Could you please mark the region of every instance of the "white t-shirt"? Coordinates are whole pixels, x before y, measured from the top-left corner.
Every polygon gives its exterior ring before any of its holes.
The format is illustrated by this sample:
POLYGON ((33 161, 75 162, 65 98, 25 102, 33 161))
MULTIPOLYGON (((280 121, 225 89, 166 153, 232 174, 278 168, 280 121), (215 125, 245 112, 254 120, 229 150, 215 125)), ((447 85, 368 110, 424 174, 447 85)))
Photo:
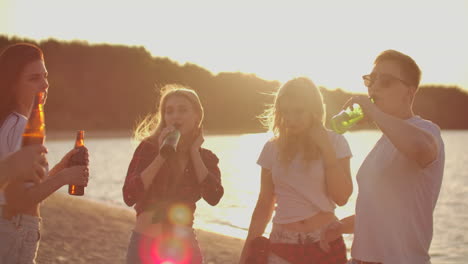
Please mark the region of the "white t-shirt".
POLYGON ((407 120, 407 122, 428 132, 436 139, 439 149, 437 159, 425 168, 420 168, 416 162, 409 159, 395 148, 387 136, 383 135, 366 158, 358 171, 357 179, 359 190, 356 205, 355 231, 351 254, 353 258, 365 261, 381 262, 385 264, 426 264, 430 262, 429 250, 433 232, 433 212, 439 195, 443 173, 445 157, 444 144, 442 140, 439 127, 431 122, 416 116, 407 120))
MULTIPOLYGON (((24 116, 13 111, 5 120, 0 127, 0 159, 6 157, 7 155, 20 149, 21 145, 22 135, 26 126, 27 122, 27 118, 24 116)), ((3 190, 0 189, 0 205, 5 204, 5 200, 3 190)))
MULTIPOLYGON (((271 171, 273 180, 277 206, 275 212, 273 223, 284 224, 300 221, 310 217, 322 211, 330 212, 334 212, 336 205, 327 194, 326 190, 324 169, 322 159, 315 160, 305 163, 301 155, 297 155, 286 167, 283 163, 279 161, 279 150, 275 140, 273 138, 265 144, 257 162, 262 167, 271 171)), ((328 134, 336 153, 337 159, 351 157, 351 152, 348 144, 344 136, 328 130, 328 134)))

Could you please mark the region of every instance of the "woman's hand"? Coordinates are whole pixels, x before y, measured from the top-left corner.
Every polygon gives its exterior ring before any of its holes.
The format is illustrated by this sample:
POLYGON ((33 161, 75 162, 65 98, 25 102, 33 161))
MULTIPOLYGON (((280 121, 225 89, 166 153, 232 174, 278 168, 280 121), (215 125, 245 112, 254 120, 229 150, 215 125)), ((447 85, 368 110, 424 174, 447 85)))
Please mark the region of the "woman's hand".
POLYGON ((322 122, 318 121, 310 128, 310 139, 321 149, 319 150, 323 150, 326 148, 331 144, 329 138, 328 133, 322 122))
POLYGON ((74 166, 67 168, 64 169, 60 171, 60 175, 63 175, 65 182, 65 184, 81 186, 87 186, 89 178, 89 170, 87 166, 83 166, 79 165, 81 166, 74 166))
POLYGON ((84 154, 84 159, 86 164, 89 164, 89 156, 88 149, 84 146, 79 148, 70 150, 69 152, 65 154, 59 162, 50 170, 49 175, 50 176, 52 177, 63 170, 72 165, 71 161, 74 155, 82 151, 86 154, 84 154))
POLYGON ((191 153, 195 153, 198 152, 204 142, 203 128, 201 126, 196 133, 195 136, 195 138, 192 144, 191 149, 191 153))
POLYGON ((168 126, 162 129, 160 134, 158 138, 158 144, 159 148, 161 147, 163 142, 169 133, 170 133, 176 129, 175 127, 171 125, 172 126, 168 126))
POLYGON ((47 153, 47 149, 42 145, 32 145, 23 148, 14 153, 10 155, 5 159, 7 166, 11 169, 11 173, 7 173, 15 177, 15 179, 22 181, 32 181, 36 184, 40 183, 45 177, 48 164, 45 154, 47 153))
POLYGON ((328 252, 330 251, 330 247, 329 243, 339 238, 342 234, 342 225, 343 225, 340 221, 336 221, 331 223, 321 231, 320 235, 320 239, 319 243, 320 247, 323 251, 328 252))

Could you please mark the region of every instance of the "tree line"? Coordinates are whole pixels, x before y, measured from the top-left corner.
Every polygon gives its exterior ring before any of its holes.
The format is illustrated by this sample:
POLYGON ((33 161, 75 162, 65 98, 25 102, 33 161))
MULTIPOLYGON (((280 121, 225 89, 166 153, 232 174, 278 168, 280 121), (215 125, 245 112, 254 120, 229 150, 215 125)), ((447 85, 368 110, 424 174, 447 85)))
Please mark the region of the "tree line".
MULTIPOLYGON (((255 132, 265 130, 257 118, 274 100, 274 94, 281 84, 277 81, 269 81, 259 78, 255 75, 238 72, 223 72, 216 75, 205 69, 194 64, 188 63, 181 65, 165 57, 154 57, 143 47, 118 45, 96 44, 91 45, 84 41, 61 41, 50 39, 38 42, 33 40, 0 35, 0 50, 10 44, 21 42, 34 43, 43 49, 49 76, 49 96, 45 109, 46 121, 48 130, 132 130, 145 115, 156 110, 160 88, 167 84, 178 83, 194 89, 199 95, 205 109, 205 129, 216 133, 241 132, 255 132)), ((436 123, 444 129, 468 129, 468 115, 462 114, 468 112, 468 94, 458 87, 436 86, 423 86, 418 93, 414 107, 415 113, 436 123)), ((321 88, 326 106, 327 123, 331 116, 337 113, 352 94, 340 89, 321 88)), ((362 125, 358 128, 369 128, 369 125, 362 125)))

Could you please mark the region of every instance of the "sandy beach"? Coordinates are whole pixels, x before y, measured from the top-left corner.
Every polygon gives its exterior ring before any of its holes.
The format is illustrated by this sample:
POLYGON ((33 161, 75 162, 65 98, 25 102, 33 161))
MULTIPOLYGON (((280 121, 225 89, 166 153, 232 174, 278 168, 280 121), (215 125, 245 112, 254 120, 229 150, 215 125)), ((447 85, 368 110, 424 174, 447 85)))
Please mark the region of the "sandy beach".
MULTIPOLYGON (((103 264, 110 263, 125 263, 125 256, 130 234, 134 224, 135 218, 133 211, 111 206, 106 204, 69 196, 65 194, 57 193, 47 199, 42 206, 42 234, 37 260, 37 264, 71 263, 69 264, 93 263, 103 264)), ((206 264, 237 263, 243 244, 243 240, 197 229, 197 235, 206 264)))

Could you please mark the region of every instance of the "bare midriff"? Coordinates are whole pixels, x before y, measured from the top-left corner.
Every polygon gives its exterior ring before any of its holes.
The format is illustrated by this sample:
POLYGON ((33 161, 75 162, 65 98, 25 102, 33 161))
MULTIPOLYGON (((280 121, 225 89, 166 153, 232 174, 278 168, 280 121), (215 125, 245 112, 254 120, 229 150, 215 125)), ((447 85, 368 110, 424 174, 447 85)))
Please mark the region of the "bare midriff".
POLYGON ((14 212, 15 211, 11 209, 11 205, 7 205, 2 208, 3 209, 4 209, 3 213, 5 218, 10 219, 16 215, 27 215, 31 216, 40 217, 40 204, 37 204, 29 208, 19 211, 14 212))
POLYGON ((150 211, 145 211, 143 212, 137 216, 137 218, 135 226, 134 231, 144 235, 152 237, 156 237, 162 234, 163 232, 163 228, 161 223, 152 223, 152 219, 154 214, 154 212, 150 211))
POLYGON ((300 221, 284 224, 276 224, 287 230, 295 232, 313 232, 320 229, 324 227, 330 223, 337 220, 337 217, 331 212, 319 212, 319 213, 313 216, 300 221))
POLYGON ((23 211, 22 214, 29 215, 33 216, 40 217, 40 204, 36 204, 36 205, 23 211))

